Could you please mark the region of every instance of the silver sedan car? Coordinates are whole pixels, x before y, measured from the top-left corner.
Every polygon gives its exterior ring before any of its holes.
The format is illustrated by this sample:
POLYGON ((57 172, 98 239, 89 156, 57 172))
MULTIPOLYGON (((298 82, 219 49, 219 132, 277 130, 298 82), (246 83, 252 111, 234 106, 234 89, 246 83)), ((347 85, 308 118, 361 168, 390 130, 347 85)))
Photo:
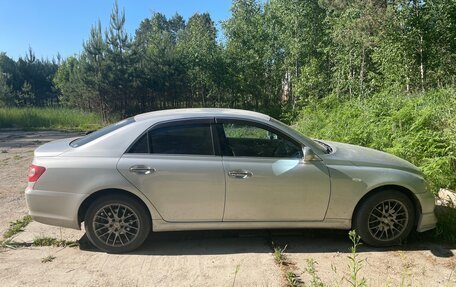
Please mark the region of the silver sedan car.
POLYGON ((367 148, 341 143, 310 139, 282 123, 266 115, 248 111, 228 109, 179 109, 147 113, 132 117, 79 138, 72 138, 50 142, 37 148, 29 172, 26 199, 33 220, 52 225, 80 229, 83 221, 88 239, 101 250, 114 253, 128 252, 140 246, 151 231, 203 230, 216 229, 321 228, 344 229, 355 229, 365 243, 375 246, 385 246, 401 243, 413 229, 422 232, 435 227, 434 196, 426 190, 422 173, 414 165, 393 155, 367 148))

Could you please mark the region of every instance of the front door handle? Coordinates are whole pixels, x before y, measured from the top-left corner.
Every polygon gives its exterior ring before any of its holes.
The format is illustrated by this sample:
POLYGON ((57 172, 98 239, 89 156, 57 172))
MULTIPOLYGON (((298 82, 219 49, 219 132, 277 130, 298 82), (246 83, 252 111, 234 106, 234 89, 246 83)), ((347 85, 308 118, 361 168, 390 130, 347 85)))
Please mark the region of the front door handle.
POLYGON ((238 170, 233 170, 228 172, 228 175, 231 177, 240 179, 244 179, 249 178, 253 176, 253 174, 252 172, 247 170, 240 169, 238 170))
POLYGON ((129 170, 133 173, 146 175, 151 174, 156 172, 156 169, 148 166, 142 165, 133 165, 135 166, 131 166, 129 170))

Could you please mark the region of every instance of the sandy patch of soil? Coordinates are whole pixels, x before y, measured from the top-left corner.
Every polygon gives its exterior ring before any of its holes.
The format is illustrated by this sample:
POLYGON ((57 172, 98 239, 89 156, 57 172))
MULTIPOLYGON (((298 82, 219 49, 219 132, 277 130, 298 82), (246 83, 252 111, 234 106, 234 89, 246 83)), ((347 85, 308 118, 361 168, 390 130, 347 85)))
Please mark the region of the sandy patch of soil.
POLYGON ((36 147, 50 141, 63 138, 78 136, 80 133, 68 133, 56 131, 0 131, 0 228, 0 235, 4 233, 8 228, 10 222, 18 219, 27 214, 25 202, 24 191, 27 185, 27 170, 33 158, 33 152, 36 147))

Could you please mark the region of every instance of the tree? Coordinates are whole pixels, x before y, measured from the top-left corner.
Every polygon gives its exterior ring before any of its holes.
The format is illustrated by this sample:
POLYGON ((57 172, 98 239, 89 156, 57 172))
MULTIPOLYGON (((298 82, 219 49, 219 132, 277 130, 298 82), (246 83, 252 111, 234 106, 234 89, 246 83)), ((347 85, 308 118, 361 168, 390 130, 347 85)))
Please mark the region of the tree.
POLYGON ((184 59, 176 49, 176 44, 180 36, 185 28, 185 24, 180 15, 176 14, 168 21, 165 16, 159 13, 154 13, 150 19, 146 19, 140 24, 140 28, 136 32, 134 46, 139 59, 136 73, 138 81, 138 86, 141 91, 139 100, 144 110, 151 110, 160 109, 182 105, 186 106, 186 99, 188 94, 185 76, 184 59))
POLYGON ((265 43, 261 40, 265 33, 263 23, 263 10, 261 4, 256 0, 234 0, 231 9, 232 17, 223 23, 223 27, 227 38, 227 42, 225 48, 225 58, 228 68, 227 76, 230 81, 230 87, 228 92, 231 96, 229 106, 240 107, 250 109, 260 110, 263 101, 270 97, 270 91, 266 91, 266 70, 264 59, 265 52, 264 47, 265 43))
POLYGON ((0 68, 0 105, 11 105, 12 100, 12 90, 10 85, 9 85, 7 80, 8 74, 4 72, 0 68))
POLYGON ((195 14, 190 18, 177 43, 177 51, 182 57, 187 73, 186 77, 191 91, 190 105, 210 106, 219 100, 216 93, 220 78, 217 74, 217 68, 221 66, 221 53, 216 41, 216 28, 208 13, 202 14, 195 14), (212 101, 212 104, 207 103, 212 101))
POLYGON ((371 80, 377 72, 372 60, 372 53, 378 44, 377 37, 380 33, 386 9, 386 1, 382 0, 357 0, 355 1, 325 1, 325 6, 328 12, 328 16, 326 20, 329 26, 329 31, 331 38, 331 43, 329 47, 330 57, 332 60, 333 78, 332 82, 334 91, 338 94, 347 94, 351 97, 355 96, 364 97, 375 90, 375 83, 371 80))
POLYGON ((0 104, 5 106, 10 106, 14 104, 14 100, 13 89, 12 85, 14 80, 15 72, 15 62, 11 59, 4 53, 0 53, 0 104))
POLYGON ((16 62, 10 58, 4 53, 0 53, 0 67, 3 86, 3 96, 2 100, 3 104, 9 106, 20 105, 25 102, 20 98, 24 96, 24 86, 28 94, 34 94, 32 98, 28 97, 27 101, 27 105, 41 106, 57 104, 58 100, 57 95, 52 83, 52 78, 58 67, 57 62, 46 60, 36 58, 33 51, 30 47, 24 58, 20 57, 16 62))
POLYGON ((123 117, 146 111, 180 107, 231 107, 262 111, 273 116, 290 119, 299 114, 303 107, 328 95, 335 94, 339 102, 354 97, 365 99, 375 94, 406 91, 412 93, 437 88, 454 87, 456 78, 456 2, 452 0, 282 0, 232 0, 232 16, 222 23, 223 37, 217 38, 216 26, 208 13, 196 13, 187 20, 177 13, 169 19, 160 13, 155 13, 141 22, 133 37, 127 34, 125 27, 126 17, 116 2, 112 10, 109 27, 104 31, 99 22, 93 26, 80 54, 61 60, 38 59, 30 48, 27 54, 15 61, 0 53, 0 100, 2 105, 60 105, 101 112, 105 121, 113 112, 123 117))
POLYGON ((96 25, 91 28, 90 37, 88 41, 83 43, 84 51, 80 58, 83 72, 83 76, 82 80, 84 84, 93 96, 94 101, 93 105, 97 106, 101 112, 104 121, 108 121, 108 114, 113 111, 110 106, 108 90, 106 78, 106 44, 101 31, 101 24, 99 20, 97 25, 96 25))
POLYGON ((282 75, 284 84, 283 97, 291 103, 292 109, 295 109, 297 103, 311 97, 319 98, 327 94, 329 88, 326 84, 330 78, 328 56, 325 49, 328 44, 328 37, 325 24, 326 11, 320 6, 317 0, 298 1, 274 0, 266 4, 266 23, 267 27, 275 27, 275 29, 269 32, 268 42, 279 41, 274 49, 279 49, 275 54, 279 56, 275 58, 273 62, 277 65, 283 65, 282 70, 282 75))
POLYGON ((134 65, 131 48, 131 41, 124 28, 125 22, 125 11, 119 12, 118 3, 116 0, 110 18, 110 26, 108 31, 106 31, 105 42, 106 52, 105 59, 106 69, 105 78, 107 82, 105 87, 109 89, 108 94, 111 97, 108 102, 111 107, 111 109, 120 112, 121 116, 125 117, 129 114, 127 101, 128 101, 131 94, 131 71, 130 67, 134 65))
POLYGON ((22 87, 20 92, 18 94, 16 100, 16 104, 20 106, 32 106, 34 102, 35 98, 35 95, 33 91, 32 86, 29 82, 25 81, 22 87))
POLYGON ((60 66, 53 79, 54 84, 60 93, 59 100, 61 104, 70 107, 75 107, 82 110, 93 111, 98 111, 98 100, 93 90, 88 87, 84 81, 86 71, 83 69, 86 58, 84 55, 80 57, 72 56, 63 61, 60 66))

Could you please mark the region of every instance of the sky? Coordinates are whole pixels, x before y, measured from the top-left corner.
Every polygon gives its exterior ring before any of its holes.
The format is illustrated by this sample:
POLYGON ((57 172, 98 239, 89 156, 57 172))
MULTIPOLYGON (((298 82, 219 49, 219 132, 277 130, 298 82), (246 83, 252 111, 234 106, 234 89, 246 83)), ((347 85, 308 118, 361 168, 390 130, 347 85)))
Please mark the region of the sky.
MULTIPOLYGON (((88 39, 91 27, 100 19, 103 29, 109 26, 109 17, 115 0, 0 0, 0 52, 4 52, 13 59, 24 56, 30 46, 38 58, 52 58, 59 53, 63 58, 81 52, 83 41, 88 39)), ((126 30, 133 36, 140 22, 155 12, 161 12, 169 18, 177 12, 187 19, 196 12, 209 12, 213 20, 220 30, 220 22, 230 17, 231 0, 118 0, 120 10, 124 7, 126 15, 126 30)))

